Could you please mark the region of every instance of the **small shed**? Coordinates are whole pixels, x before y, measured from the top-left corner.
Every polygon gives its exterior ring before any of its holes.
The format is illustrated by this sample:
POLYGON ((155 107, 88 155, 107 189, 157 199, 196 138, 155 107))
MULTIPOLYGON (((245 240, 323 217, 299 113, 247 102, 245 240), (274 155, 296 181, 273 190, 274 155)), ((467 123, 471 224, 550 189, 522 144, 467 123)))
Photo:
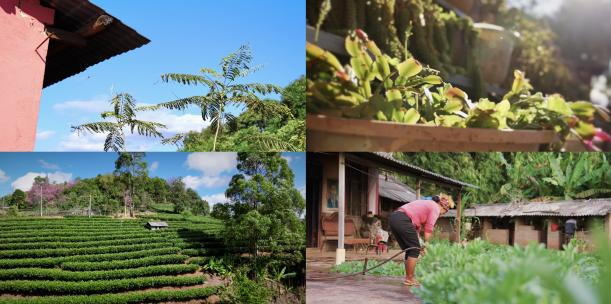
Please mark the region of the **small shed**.
POLYGON ((151 230, 158 230, 166 228, 170 227, 169 226, 166 222, 160 221, 150 221, 144 226, 147 228, 151 230))

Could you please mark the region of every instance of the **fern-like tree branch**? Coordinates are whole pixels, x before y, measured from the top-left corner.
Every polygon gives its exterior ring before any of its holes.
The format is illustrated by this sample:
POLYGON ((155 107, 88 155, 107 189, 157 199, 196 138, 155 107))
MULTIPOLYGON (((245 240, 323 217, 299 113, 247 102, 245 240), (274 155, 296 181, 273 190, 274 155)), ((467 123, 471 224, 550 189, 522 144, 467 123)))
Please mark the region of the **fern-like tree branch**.
POLYGON ((99 133, 107 134, 104 144, 104 151, 111 151, 119 152, 125 149, 125 131, 126 127, 132 134, 136 133, 147 137, 156 137, 163 138, 162 133, 158 130, 166 128, 165 124, 140 120, 136 118, 138 112, 153 110, 159 108, 156 106, 148 106, 136 107, 136 103, 132 96, 125 93, 114 95, 110 102, 112 109, 111 111, 105 111, 101 113, 102 120, 111 119, 114 121, 103 121, 83 124, 76 126, 72 126, 72 131, 78 134, 84 133, 101 134, 99 133))

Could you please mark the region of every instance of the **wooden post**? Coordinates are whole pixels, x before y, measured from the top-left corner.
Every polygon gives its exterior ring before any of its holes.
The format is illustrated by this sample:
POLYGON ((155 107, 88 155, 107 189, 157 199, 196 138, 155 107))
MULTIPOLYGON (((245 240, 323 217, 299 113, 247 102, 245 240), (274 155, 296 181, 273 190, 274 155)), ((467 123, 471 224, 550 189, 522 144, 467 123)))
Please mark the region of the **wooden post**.
POLYGON ((456 234, 456 238, 457 242, 461 243, 461 225, 462 217, 462 202, 461 200, 462 188, 460 188, 458 194, 457 202, 457 206, 456 223, 457 223, 456 227, 457 229, 456 234))
POLYGON ((91 211, 92 197, 90 193, 89 198, 89 206, 88 213, 88 217, 91 218, 91 211))
POLYGON ((417 180, 416 189, 416 199, 418 199, 418 201, 421 197, 421 180, 419 179, 417 180))
POLYGON ((345 260, 344 235, 345 235, 345 199, 346 187, 345 174, 345 153, 339 153, 339 161, 338 184, 338 242, 336 256, 336 265, 343 263, 345 260))
POLYGON ((40 214, 41 218, 43 216, 42 201, 42 182, 40 185, 40 214))

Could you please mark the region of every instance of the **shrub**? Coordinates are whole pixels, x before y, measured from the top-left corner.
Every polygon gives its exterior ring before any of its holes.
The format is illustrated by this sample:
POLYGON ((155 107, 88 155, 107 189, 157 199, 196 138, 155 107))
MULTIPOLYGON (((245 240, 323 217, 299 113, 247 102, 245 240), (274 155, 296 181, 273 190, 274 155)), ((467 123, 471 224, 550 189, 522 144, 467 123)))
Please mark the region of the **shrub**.
POLYGON ((57 296, 31 297, 8 299, 0 299, 0 304, 21 304, 25 303, 32 304, 54 304, 58 303, 73 304, 110 304, 108 303, 119 304, 146 303, 171 302, 187 301, 195 299, 202 299, 211 296, 223 290, 219 287, 207 287, 205 288, 198 288, 183 290, 172 290, 136 292, 131 292, 119 294, 86 295, 72 296, 57 296))
POLYGON ((156 265, 160 265, 180 263, 184 262, 189 257, 182 255, 171 254, 173 255, 153 256, 145 257, 138 259, 134 259, 119 261, 91 262, 66 262, 61 265, 62 269, 76 271, 110 270, 113 269, 122 269, 147 266, 156 265))
POLYGON ((146 277, 164 275, 175 275, 195 272, 199 268, 198 265, 191 265, 179 264, 177 265, 159 265, 128 269, 93 271, 81 271, 75 272, 58 269, 32 268, 18 268, 14 269, 0 270, 0 280, 47 280, 70 281, 84 281, 103 280, 146 277))
POLYGON ((191 277, 158 276, 147 278, 137 278, 113 280, 77 282, 57 281, 32 281, 22 280, 0 281, 0 292, 6 293, 29 294, 88 294, 111 293, 133 290, 148 288, 168 286, 189 286, 203 284, 204 278, 200 276, 191 277))

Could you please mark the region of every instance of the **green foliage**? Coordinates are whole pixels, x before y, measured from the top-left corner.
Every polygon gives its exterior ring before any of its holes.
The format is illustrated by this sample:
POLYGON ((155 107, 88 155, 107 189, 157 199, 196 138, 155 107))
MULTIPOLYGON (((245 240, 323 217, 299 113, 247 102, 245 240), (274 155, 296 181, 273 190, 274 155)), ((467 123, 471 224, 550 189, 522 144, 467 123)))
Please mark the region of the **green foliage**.
MULTIPOLYGON (((382 53, 374 41, 370 40, 364 32, 357 30, 346 38, 345 47, 350 56, 350 66, 342 67, 337 58, 329 52, 309 43, 306 47, 306 59, 309 71, 307 87, 308 109, 309 113, 363 119, 371 119, 409 124, 421 124, 448 127, 465 127, 480 128, 553 130, 564 140, 571 133, 583 140, 592 140, 596 130, 592 122, 598 109, 593 104, 581 101, 575 102, 567 102, 559 95, 545 96, 541 93, 532 93, 532 87, 521 71, 515 71, 512 88, 498 104, 482 98, 477 102, 471 102, 463 91, 446 83, 430 69, 425 69, 414 58, 409 58, 402 62, 382 53)), ((551 147, 560 150, 562 145, 551 147)))
MULTIPOLYGON (((514 247, 493 245, 481 240, 476 240, 463 245, 444 242, 430 244, 427 248, 427 254, 420 259, 416 271, 416 275, 422 284, 422 288, 411 288, 413 292, 427 303, 577 303, 587 298, 600 298, 594 291, 595 286, 608 286, 609 277, 603 278, 601 274, 609 272, 609 264, 605 265, 602 260, 591 254, 578 252, 575 246, 567 246, 564 251, 548 250, 541 245, 533 244, 526 247, 514 247)), ((404 264, 392 262, 375 270, 370 274, 398 276, 404 275, 404 264)), ((348 262, 333 268, 336 272, 357 272, 362 270, 362 262, 348 262)), ((374 266, 376 262, 370 262, 369 267, 374 266)), ((607 251, 608 247, 602 246, 607 251)))
MULTIPOLYGON (((287 267, 287 272, 296 272, 304 276, 305 266, 303 251, 305 244, 305 223, 298 217, 303 213, 305 206, 304 199, 294 185, 294 175, 285 159, 278 153, 238 153, 238 174, 233 176, 225 193, 230 202, 223 204, 215 204, 212 215, 221 218, 226 222, 223 237, 229 248, 244 248, 249 254, 248 262, 237 263, 244 272, 257 279, 267 276, 268 269, 280 266, 287 267)), ((261 282, 248 282, 244 288, 251 288, 258 289, 261 282)))
POLYGON ((0 281, 0 292, 15 292, 21 294, 87 294, 110 293, 139 289, 168 286, 174 286, 176 287, 203 284, 204 280, 202 276, 184 277, 160 276, 154 277, 134 278, 113 280, 95 281, 72 282, 64 281, 36 281, 18 280, 0 281))
MULTIPOLYGON (((273 115, 277 114, 274 107, 270 107, 261 101, 259 96, 275 93, 280 93, 281 89, 272 84, 250 83, 242 83, 238 81, 257 71, 260 67, 252 65, 253 56, 249 46, 244 44, 235 52, 230 54, 220 61, 220 72, 207 68, 201 68, 201 75, 179 74, 166 74, 161 76, 164 82, 174 82, 185 85, 203 85, 209 89, 206 95, 195 96, 162 103, 156 106, 174 110, 183 110, 190 106, 199 107, 203 121, 211 119, 211 125, 214 129, 214 135, 211 151, 216 151, 217 141, 223 125, 234 123, 236 118, 233 114, 226 112, 226 108, 231 105, 244 106, 250 110, 266 115, 273 115)), ((179 144, 185 139, 186 134, 179 134, 175 137, 162 141, 166 143, 179 144)))
POLYGON ((148 111, 155 108, 147 106, 136 107, 136 102, 130 94, 122 93, 114 96, 110 102, 112 110, 101 113, 101 116, 105 121, 84 124, 77 126, 72 126, 72 130, 79 133, 83 132, 108 134, 104 144, 104 151, 113 151, 117 152, 125 150, 125 131, 126 127, 133 135, 135 130, 138 135, 142 135, 148 137, 163 137, 161 133, 158 129, 167 127, 160 123, 138 120, 136 116, 138 112, 148 111), (105 120, 110 119, 110 121, 105 120))
POLYGON ((222 295, 223 302, 232 303, 246 303, 261 304, 268 303, 272 293, 262 281, 254 280, 249 279, 244 273, 236 273, 233 277, 233 283, 222 295))
POLYGON ((188 257, 183 255, 171 254, 166 255, 150 256, 119 261, 83 262, 66 262, 61 264, 62 269, 74 271, 88 271, 103 270, 124 269, 157 265, 163 265, 181 263, 185 261, 188 257))
POLYGON ((19 210, 17 206, 18 205, 12 205, 11 207, 10 205, 7 215, 10 216, 14 217, 19 216, 19 210))
POLYGON ((47 280, 70 281, 81 281, 104 280, 155 276, 166 275, 176 275, 196 272, 199 267, 195 265, 176 264, 178 265, 167 265, 149 266, 136 268, 112 270, 88 271, 80 271, 72 272, 59 269, 31 268, 21 268, 4 270, 0 270, 0 280, 47 280))
POLYGON ((32 258, 27 258, 5 259, 0 260, 0 266, 2 269, 43 267, 47 268, 60 267, 63 263, 74 262, 97 262, 108 261, 121 262, 121 261, 153 256, 162 256, 176 253, 181 249, 176 247, 163 247, 165 248, 148 249, 137 251, 117 253, 99 254, 81 255, 62 257, 32 258))
MULTIPOLYGON (((305 89, 305 77, 301 77, 282 90, 282 97, 280 101, 268 100, 263 100, 262 103, 267 110, 263 112, 257 109, 248 108, 232 121, 222 126, 220 132, 224 135, 217 139, 216 150, 221 151, 305 151, 305 89)), ((183 151, 205 151, 213 149, 216 127, 212 125, 201 132, 190 132, 184 136, 183 151)))
POLYGON ((27 207, 26 196, 25 192, 19 189, 16 189, 13 193, 10 199, 9 204, 11 206, 15 206, 19 209, 22 209, 27 207))
POLYGON ((129 245, 122 245, 102 247, 81 248, 75 249, 60 248, 56 249, 36 249, 32 250, 30 249, 8 250, 0 252, 0 258, 14 258, 37 257, 50 257, 57 256, 80 255, 103 253, 115 253, 129 251, 135 251, 154 248, 170 247, 174 244, 167 242, 159 242, 157 243, 129 245))
POLYGON ((176 302, 193 300, 205 298, 220 292, 223 289, 219 287, 205 287, 182 290, 161 290, 137 292, 132 292, 117 294, 87 295, 73 296, 56 296, 34 297, 7 299, 0 299, 0 304, 20 304, 24 303, 33 304, 53 304, 57 303, 76 304, 106 304, 110 303, 119 304, 171 302, 176 302))
MULTIPOLYGON (((541 199, 545 200, 599 198, 608 196, 611 188, 609 157, 608 153, 547 153, 395 153, 396 158, 458 180, 477 185, 480 189, 464 188, 462 200, 464 205, 494 203, 522 202, 541 199)), ((431 183, 422 183, 422 193, 428 195, 449 191, 431 183)), ((415 185, 416 180, 410 177, 399 177, 409 184, 415 185)))

